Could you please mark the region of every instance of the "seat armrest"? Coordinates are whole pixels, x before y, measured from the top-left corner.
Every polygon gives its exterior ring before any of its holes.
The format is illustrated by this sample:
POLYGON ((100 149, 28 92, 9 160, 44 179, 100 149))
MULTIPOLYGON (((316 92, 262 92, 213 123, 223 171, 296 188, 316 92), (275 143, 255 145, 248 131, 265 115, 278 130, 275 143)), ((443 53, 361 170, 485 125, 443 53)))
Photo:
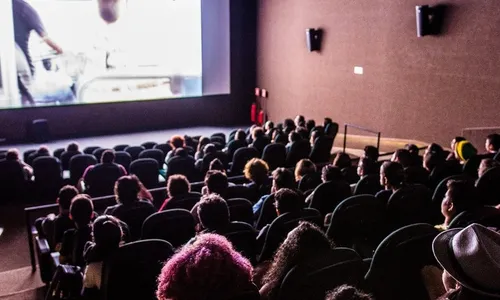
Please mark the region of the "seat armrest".
POLYGON ((52 252, 51 255, 51 259, 52 265, 54 268, 54 269, 58 267, 60 264, 60 253, 58 252, 52 252))
POLYGON ((51 251, 50 247, 46 238, 36 237, 35 240, 37 244, 37 247, 40 252, 41 255, 46 255, 50 253, 51 251))

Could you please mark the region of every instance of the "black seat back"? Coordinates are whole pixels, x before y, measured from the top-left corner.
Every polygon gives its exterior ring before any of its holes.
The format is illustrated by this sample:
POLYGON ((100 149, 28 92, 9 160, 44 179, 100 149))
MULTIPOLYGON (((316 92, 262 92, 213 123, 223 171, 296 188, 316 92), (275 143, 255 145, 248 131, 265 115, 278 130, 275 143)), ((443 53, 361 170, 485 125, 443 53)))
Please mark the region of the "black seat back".
POLYGON ((131 146, 127 144, 120 144, 115 146, 114 145, 113 149, 118 152, 119 151, 124 151, 127 147, 131 146))
POLYGON ((496 205, 500 204, 500 167, 495 167, 486 171, 478 180, 476 185, 479 196, 478 197, 483 205, 496 205))
POLYGON ((484 157, 480 155, 475 155, 473 156, 467 160, 463 166, 463 173, 468 175, 475 179, 478 178, 478 169, 480 165, 481 161, 484 157))
POLYGON ((380 184, 380 176, 378 175, 368 175, 361 178, 356 185, 354 191, 354 195, 358 195, 367 194, 375 195, 377 193, 381 190, 382 190, 382 186, 380 184))
POLYGON ((206 174, 206 173, 209 169, 210 163, 215 159, 219 159, 222 163, 223 164, 225 169, 228 169, 229 159, 227 154, 221 151, 218 151, 215 153, 206 154, 203 158, 201 170, 202 175, 206 174))
POLYGON ((409 185, 411 186, 406 186, 398 190, 392 194, 387 205, 387 210, 388 224, 391 228, 396 229, 408 225, 418 223, 426 223, 432 221, 431 204, 431 194, 428 188, 422 185, 409 185))
POLYGON ((124 151, 116 151, 115 154, 115 163, 122 165, 127 171, 130 169, 130 165, 132 161, 132 156, 131 158, 130 154, 124 151))
POLYGON ((394 300, 406 299, 413 300, 423 300, 430 299, 421 276, 422 268, 430 265, 439 267, 432 251, 432 243, 434 239, 440 232, 430 224, 413 224, 397 230, 384 239, 377 248, 371 262, 370 268, 365 277, 366 282, 369 288, 377 299, 394 300))
POLYGON ((69 164, 70 178, 72 184, 76 184, 80 178, 82 178, 84 172, 89 166, 97 164, 97 160, 96 159, 93 155, 89 154, 80 154, 73 156, 70 160, 69 164))
POLYGON ((262 159, 267 162, 268 165, 270 170, 274 170, 279 167, 284 167, 286 163, 286 149, 285 145, 281 144, 269 144, 263 149, 262 159))
POLYGON ((357 168, 353 166, 348 166, 350 167, 346 167, 341 170, 345 180, 350 184, 357 184, 360 179, 359 175, 357 173, 357 168))
POLYGON ((130 154, 132 158, 132 162, 133 161, 139 158, 139 154, 146 149, 142 146, 130 146, 126 148, 125 147, 124 151, 130 154))
POLYGON ((0 200, 0 204, 10 201, 14 202, 24 200, 24 196, 26 196, 27 187, 27 183, 23 169, 19 162, 15 161, 0 160, 0 194, 4 196, 0 200))
POLYGON ((154 213, 154 209, 151 207, 142 206, 144 207, 138 207, 132 208, 122 212, 117 217, 128 225, 130 235, 130 239, 134 241, 141 238, 141 232, 144 221, 150 216, 154 213))
POLYGON ((187 177, 190 182, 193 182, 198 176, 195 167, 195 162, 194 158, 190 156, 184 157, 175 156, 170 158, 167 164, 167 177, 177 174, 181 174, 187 177))
POLYGON ((334 140, 338 132, 339 128, 339 127, 338 123, 334 122, 327 124, 325 128, 324 127, 324 131, 326 135, 332 137, 334 140))
POLYGON ((335 242, 335 245, 354 249, 363 257, 372 257, 374 251, 379 244, 387 234, 386 211, 385 205, 379 201, 372 195, 358 195, 348 198, 340 203, 333 212, 327 232, 328 237, 335 242))
POLYGON ((164 208, 164 210, 177 209, 185 209, 189 211, 198 203, 202 195, 199 193, 194 192, 190 192, 184 195, 171 198, 164 208))
POLYGON ((265 200, 260 209, 259 217, 258 218, 256 222, 255 228, 258 230, 262 229, 262 228, 268 224, 270 224, 277 218, 277 214, 276 209, 274 203, 275 201, 274 194, 270 194, 265 200))
POLYGON ((293 143, 292 144, 290 150, 287 154, 286 161, 286 166, 289 167, 295 167, 296 164, 302 159, 309 158, 309 157, 311 150, 311 146, 307 140, 300 140, 293 143))
POLYGON ((164 154, 161 150, 157 149, 146 149, 139 154, 139 159, 146 158, 150 158, 156 160, 158 164, 158 168, 161 169, 163 168, 164 160, 164 154))
POLYGON ((230 171, 231 175, 234 176, 241 175, 245 166, 245 165, 250 159, 259 157, 259 153, 256 148, 250 147, 246 147, 248 148, 239 148, 234 154, 232 164, 230 171))
POLYGON ((61 155, 60 159, 62 168, 64 170, 69 170, 69 164, 72 157, 76 155, 81 154, 81 152, 77 151, 64 151, 61 155))
POLYGON ((146 149, 146 150, 150 149, 154 149, 154 148, 157 144, 156 142, 148 141, 150 142, 145 142, 140 145, 146 149))
POLYGON ((110 150, 111 149, 103 148, 99 148, 95 150, 92 153, 99 163, 100 161, 101 163, 101 159, 103 154, 106 150, 110 150))
POLYGON ((86 154, 92 155, 94 151, 98 149, 99 148, 101 147, 98 146, 89 146, 83 149, 83 153, 86 154))
POLYGON ((156 213, 148 217, 144 222, 142 229, 142 239, 149 239, 153 238, 168 241, 175 248, 183 245, 195 236, 195 221, 189 210, 179 209, 172 209, 156 213))
POLYGON ((316 209, 324 216, 329 213, 332 213, 339 203, 340 203, 351 196, 351 192, 350 185, 345 181, 332 181, 323 183, 316 188, 313 193, 311 201, 308 207, 316 209))
POLYGON ((230 221, 237 221, 244 222, 249 224, 253 224, 253 215, 252 204, 249 200, 242 198, 233 198, 226 201, 228 205, 230 213, 230 221))
POLYGON ((242 222, 233 221, 222 231, 217 233, 224 236, 233 244, 234 248, 253 263, 256 261, 256 241, 257 233, 254 228, 250 225, 246 223, 242 222))
POLYGON ((162 151, 164 155, 163 158, 164 161, 166 156, 172 149, 171 145, 167 143, 162 143, 164 144, 158 144, 152 149, 157 149, 162 151))
POLYGON ((129 243, 119 248, 113 256, 103 264, 102 286, 101 291, 104 299, 138 299, 151 300, 156 299, 157 278, 161 271, 164 262, 168 260, 174 253, 173 247, 167 242, 160 240, 144 240, 135 242, 129 243))
POLYGON ((465 211, 459 214, 453 218, 449 225, 449 228, 464 228, 474 223, 478 223, 486 227, 496 228, 494 229, 500 230, 500 210, 499 210, 492 206, 481 206, 476 208, 469 211, 465 211))
POLYGON ((321 184, 322 184, 321 176, 320 175, 316 173, 311 173, 313 174, 307 174, 302 177, 298 184, 298 190, 299 190, 304 193, 310 190, 314 190, 315 189, 321 184))
POLYGON ((142 158, 136 160, 131 163, 130 168, 130 173, 136 175, 144 185, 147 189, 155 188, 159 186, 159 180, 158 163, 155 159, 149 158, 142 158))
POLYGON ((87 193, 93 197, 98 197, 112 195, 114 194, 114 189, 115 183, 123 174, 118 165, 114 164, 98 164, 90 170, 85 179, 86 179, 85 183, 88 188, 87 193))
POLYGON ((55 199, 63 183, 62 170, 60 162, 57 158, 53 157, 37 157, 33 162, 33 167, 35 179, 35 183, 37 191, 37 195, 44 200, 55 199))
POLYGON ((444 217, 441 212, 441 204, 444 198, 447 191, 447 185, 450 180, 473 180, 466 175, 454 175, 445 178, 438 184, 434 191, 432 198, 432 202, 431 207, 433 219, 433 224, 440 224, 444 222, 444 217))
POLYGON ((53 156, 59 159, 60 159, 63 152, 65 152, 65 148, 57 148, 57 149, 53 151, 53 156))
POLYGON ((248 200, 252 203, 255 203, 258 199, 257 200, 258 195, 258 191, 256 188, 252 188, 242 185, 236 185, 232 186, 229 186, 226 191, 225 195, 221 195, 226 199, 239 198, 243 198, 248 200))
POLYGON ((324 135, 326 136, 321 136, 317 138, 314 142, 314 144, 310 154, 310 159, 315 163, 324 163, 330 161, 331 154, 331 150, 333 146, 334 139, 330 136, 324 135))

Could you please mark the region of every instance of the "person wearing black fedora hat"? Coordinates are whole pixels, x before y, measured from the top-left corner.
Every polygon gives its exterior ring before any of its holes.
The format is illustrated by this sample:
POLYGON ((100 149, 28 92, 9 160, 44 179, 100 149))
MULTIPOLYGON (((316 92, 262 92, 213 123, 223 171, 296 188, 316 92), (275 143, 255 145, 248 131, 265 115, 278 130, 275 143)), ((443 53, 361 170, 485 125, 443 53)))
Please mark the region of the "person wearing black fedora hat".
POLYGON ((463 229, 450 229, 438 235, 433 242, 433 251, 437 260, 444 270, 443 277, 443 283, 448 293, 439 299, 444 300, 481 300, 500 299, 500 234, 481 225, 477 224, 473 224, 463 229))

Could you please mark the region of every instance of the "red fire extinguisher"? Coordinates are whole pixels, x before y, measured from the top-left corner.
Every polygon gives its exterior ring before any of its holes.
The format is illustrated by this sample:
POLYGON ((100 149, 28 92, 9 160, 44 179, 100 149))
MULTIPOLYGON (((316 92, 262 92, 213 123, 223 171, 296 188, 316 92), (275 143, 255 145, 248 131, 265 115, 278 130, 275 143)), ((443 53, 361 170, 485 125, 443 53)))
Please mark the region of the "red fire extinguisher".
POLYGON ((257 104, 255 103, 254 102, 251 106, 251 120, 254 124, 257 120, 256 120, 257 118, 257 104))
POLYGON ((262 109, 259 111, 258 118, 257 122, 259 126, 263 125, 264 123, 264 112, 262 109))

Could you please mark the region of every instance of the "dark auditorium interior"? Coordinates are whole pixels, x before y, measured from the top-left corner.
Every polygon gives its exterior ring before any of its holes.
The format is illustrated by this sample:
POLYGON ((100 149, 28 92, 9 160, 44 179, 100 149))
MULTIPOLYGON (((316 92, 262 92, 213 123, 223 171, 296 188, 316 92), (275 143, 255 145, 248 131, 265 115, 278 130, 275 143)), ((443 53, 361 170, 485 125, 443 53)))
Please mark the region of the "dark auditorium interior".
MULTIPOLYGON (((188 0, 202 8, 203 78, 210 76, 220 58, 209 36, 225 13, 212 9, 210 22, 206 18, 209 5, 228 8, 228 92, 178 96, 173 90, 179 79, 176 74, 166 76, 174 97, 80 104, 2 107, 3 90, 24 100, 27 92, 22 76, 8 71, 20 67, 4 58, 14 56, 14 49, 0 45, 0 251, 0 300, 77 300, 100 299, 219 300, 500 300, 500 111, 496 93, 500 91, 500 71, 495 69, 500 58, 500 2, 492 0, 417 1, 275 0, 188 0)), ((91 0, 100 8, 100 16, 108 25, 119 21, 119 6, 130 0, 91 0)), ((8 0, 0 6, 0 18, 6 2, 32 4, 63 0, 8 0)), ((0 29, 0 43, 7 32, 14 46, 15 26, 0 29)), ((203 89, 225 77, 215 72, 214 79, 203 81, 203 89)), ((54 42, 33 28, 50 47, 54 42)), ((145 6, 158 0, 143 0, 145 6)))

